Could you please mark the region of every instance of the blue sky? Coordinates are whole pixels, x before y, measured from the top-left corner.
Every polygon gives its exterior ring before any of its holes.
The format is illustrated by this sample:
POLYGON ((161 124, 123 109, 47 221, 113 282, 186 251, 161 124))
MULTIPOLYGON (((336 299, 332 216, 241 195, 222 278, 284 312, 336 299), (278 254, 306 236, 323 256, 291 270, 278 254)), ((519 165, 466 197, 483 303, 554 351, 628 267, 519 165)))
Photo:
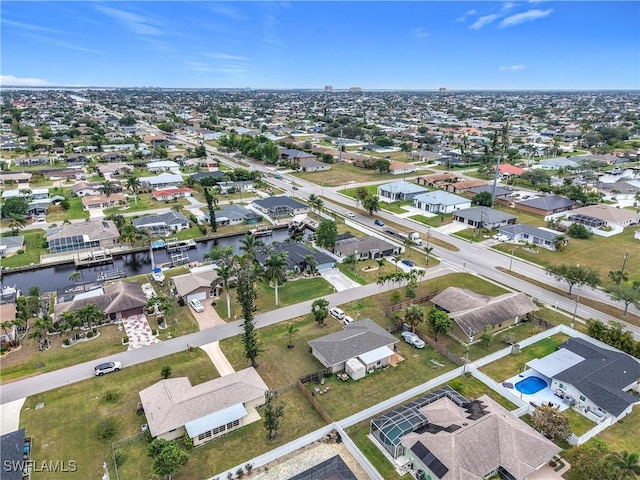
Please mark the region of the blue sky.
POLYGON ((75 2, 2 1, 1 12, 1 72, 3 85, 25 85, 197 87, 318 88, 331 84, 337 89, 359 86, 365 89, 538 89, 640 89, 640 3, 635 1, 617 2, 563 2, 541 1, 513 2, 367 2, 301 2, 113 1, 75 2))

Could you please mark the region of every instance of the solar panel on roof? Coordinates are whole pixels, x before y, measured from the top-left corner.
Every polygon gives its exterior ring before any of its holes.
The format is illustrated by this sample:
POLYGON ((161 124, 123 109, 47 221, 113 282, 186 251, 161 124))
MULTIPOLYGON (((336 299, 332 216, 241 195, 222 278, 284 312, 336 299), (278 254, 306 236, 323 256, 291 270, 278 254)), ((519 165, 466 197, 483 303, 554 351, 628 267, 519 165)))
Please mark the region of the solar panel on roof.
POLYGON ((442 478, 449 470, 425 445, 418 441, 411 448, 411 449, 426 467, 432 472, 439 478, 442 478))

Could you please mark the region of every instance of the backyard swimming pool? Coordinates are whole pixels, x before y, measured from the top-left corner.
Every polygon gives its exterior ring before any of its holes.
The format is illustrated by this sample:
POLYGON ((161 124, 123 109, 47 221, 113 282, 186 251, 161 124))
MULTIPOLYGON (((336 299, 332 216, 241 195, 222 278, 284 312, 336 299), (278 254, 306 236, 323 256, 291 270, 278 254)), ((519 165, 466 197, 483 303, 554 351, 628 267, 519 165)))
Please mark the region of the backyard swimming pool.
POLYGON ((547 382, 541 378, 534 376, 530 376, 520 381, 515 384, 515 388, 519 391, 525 394, 534 394, 547 387, 547 382))

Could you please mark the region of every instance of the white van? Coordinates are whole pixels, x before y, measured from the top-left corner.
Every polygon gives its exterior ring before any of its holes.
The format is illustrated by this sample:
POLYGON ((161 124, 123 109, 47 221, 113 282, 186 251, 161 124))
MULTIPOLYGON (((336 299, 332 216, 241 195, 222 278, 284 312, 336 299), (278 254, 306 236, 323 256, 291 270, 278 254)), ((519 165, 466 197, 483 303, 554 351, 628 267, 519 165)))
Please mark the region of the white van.
POLYGON ((341 309, 337 307, 334 307, 330 309, 330 315, 339 320, 342 320, 345 316, 345 312, 341 309))

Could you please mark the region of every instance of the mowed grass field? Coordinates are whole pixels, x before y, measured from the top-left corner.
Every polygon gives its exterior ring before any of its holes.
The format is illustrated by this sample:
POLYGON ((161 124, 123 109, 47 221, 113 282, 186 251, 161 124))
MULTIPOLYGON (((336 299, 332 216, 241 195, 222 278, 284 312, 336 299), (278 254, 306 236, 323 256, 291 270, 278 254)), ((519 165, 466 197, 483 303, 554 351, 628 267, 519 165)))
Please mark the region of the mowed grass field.
POLYGON ((383 174, 375 170, 367 170, 345 162, 341 165, 337 164, 331 164, 331 170, 318 172, 302 172, 292 173, 291 175, 316 184, 330 187, 345 186, 354 183, 378 181, 382 182, 393 179, 399 179, 395 176, 387 173, 383 174))

